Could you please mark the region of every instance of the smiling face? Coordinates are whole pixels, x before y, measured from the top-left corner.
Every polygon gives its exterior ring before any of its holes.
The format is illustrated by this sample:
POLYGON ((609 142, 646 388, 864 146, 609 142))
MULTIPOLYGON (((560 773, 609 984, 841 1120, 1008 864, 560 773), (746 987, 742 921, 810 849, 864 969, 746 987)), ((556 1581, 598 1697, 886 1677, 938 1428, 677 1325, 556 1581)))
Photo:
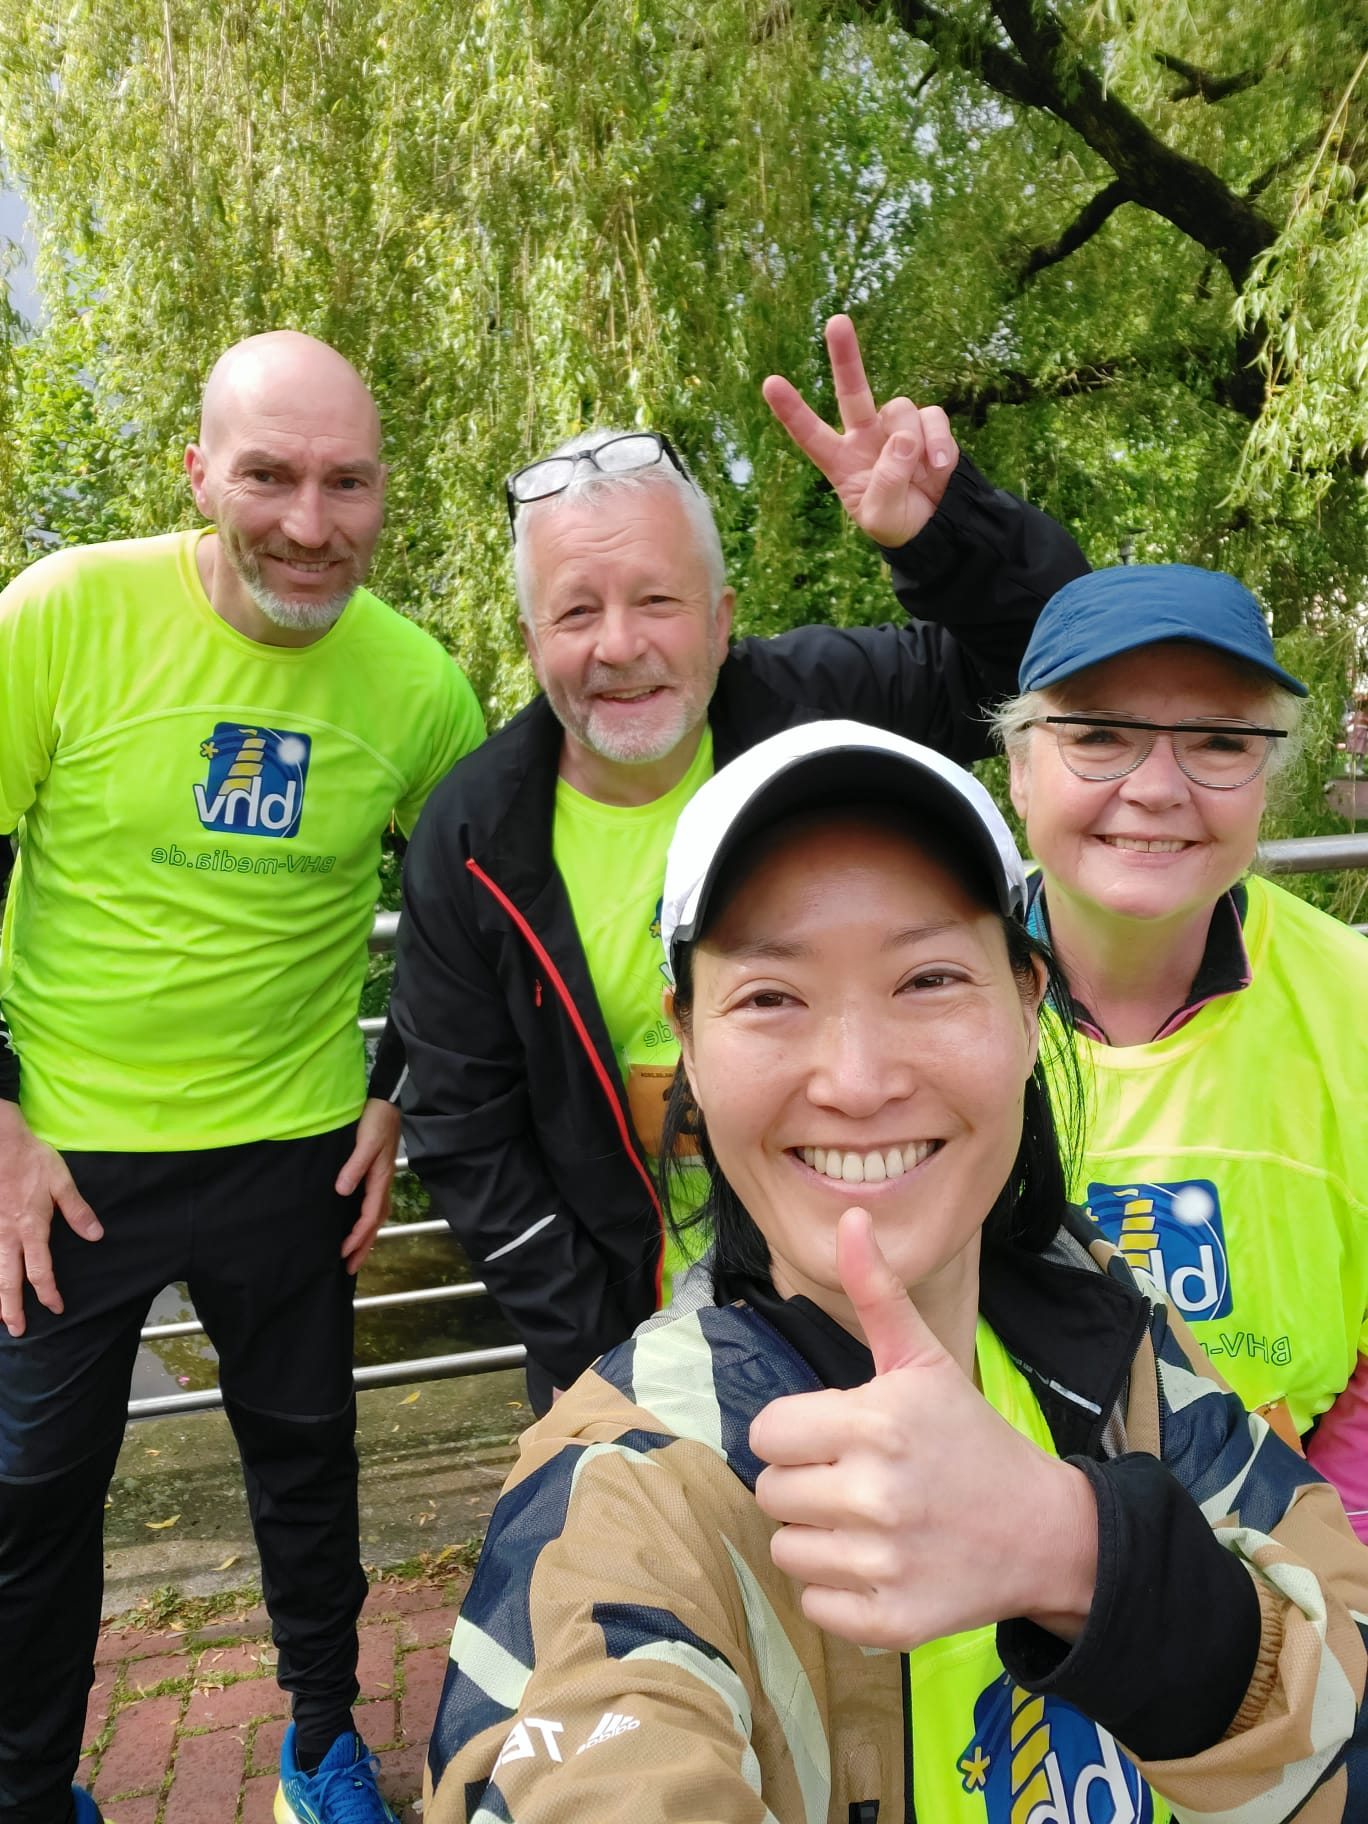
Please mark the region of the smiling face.
MULTIPOLYGON (((1120 779, 1093 782, 1078 778, 1065 764, 1052 731, 1035 726, 1011 762, 1012 799, 1027 828, 1028 843, 1044 873, 1052 905, 1066 897, 1083 918, 1183 920, 1206 910, 1241 877, 1253 860, 1266 793, 1266 773, 1228 791, 1195 784, 1178 768, 1169 738, 1160 736, 1142 765, 1120 779)), ((1108 714, 1165 723, 1194 719, 1236 718, 1260 725, 1265 720, 1268 694, 1239 667, 1209 647, 1166 642, 1109 660, 1044 693, 1053 714, 1108 714)))
POLYGON ((679 495, 671 485, 645 485, 527 512, 518 533, 526 542, 532 625, 524 630, 535 673, 569 739, 609 763, 637 766, 664 760, 703 722, 730 634, 732 592, 726 589, 715 606, 708 567, 679 495))
POLYGON ((692 1012, 682 1042, 685 1067, 720 1168, 769 1245, 774 1286, 785 1296, 804 1294, 848 1328, 857 1329, 837 1272, 835 1240, 839 1216, 857 1202, 872 1213, 880 1246, 903 1284, 929 1302, 976 1303, 979 1232, 1013 1168, 1021 1141, 1024 1091, 1036 1057, 1038 984, 1022 984, 1010 966, 1002 925, 933 854, 888 823, 829 814, 784 825, 692 950, 692 1012))
POLYGON ((187 451, 186 462, 196 505, 213 522, 223 563, 214 573, 227 605, 241 607, 244 597, 275 626, 302 631, 326 629, 338 618, 368 570, 382 524, 385 471, 379 459, 379 423, 374 404, 355 370, 335 351, 307 337, 283 333, 249 339, 223 359, 206 389, 201 442, 187 451))

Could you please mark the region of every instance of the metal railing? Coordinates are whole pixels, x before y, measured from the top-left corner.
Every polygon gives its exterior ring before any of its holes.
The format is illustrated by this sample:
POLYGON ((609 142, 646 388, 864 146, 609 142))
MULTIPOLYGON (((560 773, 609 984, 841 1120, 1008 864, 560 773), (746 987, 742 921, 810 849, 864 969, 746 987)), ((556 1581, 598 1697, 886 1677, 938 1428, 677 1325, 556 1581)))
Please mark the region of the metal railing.
MULTIPOLYGON (((474 1375, 523 1365, 526 1358, 522 1345, 510 1345, 355 1368, 352 1375, 357 1388, 389 1386, 474 1375)), ((1271 874, 1368 869, 1368 838, 1368 834, 1287 839, 1265 843, 1259 849, 1259 864, 1271 874)), ((488 1294, 483 1282, 474 1281, 357 1298, 354 1307, 359 1312, 472 1299, 488 1294)), ((223 1403, 217 1388, 129 1401, 128 1412, 130 1419, 173 1415, 215 1408, 223 1403)), ((389 1224, 377 1231, 377 1243, 449 1232, 445 1221, 431 1220, 407 1224, 389 1224)), ((377 912, 369 941, 370 952, 379 954, 393 949, 398 923, 397 912, 377 912)), ((196 1319, 149 1326, 141 1332, 144 1342, 201 1334, 204 1326, 196 1319)), ((366 1037, 378 1037, 384 1026, 384 1018, 365 1018, 358 1022, 366 1037)), ((401 1155, 397 1167, 406 1170, 407 1160, 401 1155)))
POLYGON ((1368 868, 1368 832, 1353 834, 1284 839, 1261 844, 1258 851, 1259 862, 1271 873, 1298 873, 1348 870, 1368 868))

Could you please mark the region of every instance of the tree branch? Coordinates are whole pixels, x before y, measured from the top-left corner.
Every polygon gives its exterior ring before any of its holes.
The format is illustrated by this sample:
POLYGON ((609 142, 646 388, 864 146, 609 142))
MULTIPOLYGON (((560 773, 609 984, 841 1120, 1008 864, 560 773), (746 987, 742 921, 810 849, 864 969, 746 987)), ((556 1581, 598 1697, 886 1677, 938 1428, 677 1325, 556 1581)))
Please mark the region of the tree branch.
POLYGON ((939 74, 940 68, 939 61, 933 58, 917 81, 911 93, 910 100, 914 101, 919 99, 932 80, 939 74))
POLYGON ((1274 161, 1249 184, 1244 193, 1247 200, 1252 201, 1261 195, 1282 174, 1312 155, 1320 144, 1321 134, 1317 131, 1307 135, 1274 161))
POLYGON ((1273 68, 1281 62, 1282 58, 1259 69, 1249 69, 1224 78, 1166 52, 1158 51, 1153 54, 1159 64, 1184 80, 1171 91, 1170 99, 1174 101, 1197 99, 1214 104, 1254 86, 1273 68))
MULTIPOLYGON (((1276 240, 1276 227, 1253 203, 1237 193, 1211 169, 1169 145, 1112 92, 1069 43, 1058 16, 1046 0, 988 0, 1014 50, 1010 51, 924 0, 889 0, 890 14, 903 30, 1013 102, 1050 113, 1070 127, 1111 169, 1132 200, 1170 223, 1221 263, 1237 293, 1242 292, 1255 262, 1276 240)), ((1256 366, 1263 344, 1259 333, 1244 333, 1239 339, 1227 397, 1236 409, 1253 420, 1263 407, 1264 388, 1256 366)), ((884 12, 883 0, 856 0, 864 10, 884 12)))
POLYGON ((1088 202, 1073 221, 1055 241, 1039 245, 1031 250, 1023 263, 1020 282, 1024 285, 1039 272, 1063 261, 1095 235, 1118 208, 1132 199, 1126 186, 1118 181, 1107 186, 1088 202))
POLYGON ((1033 376, 1018 370, 1005 370, 990 380, 944 395, 937 401, 949 416, 967 418, 975 428, 981 427, 992 407, 1000 405, 1019 405, 1046 400, 1080 396, 1104 389, 1135 364, 1125 359, 1103 360, 1055 375, 1033 376))
POLYGON ((991 5, 1036 84, 1047 93, 1047 109, 1072 127, 1127 185, 1135 199, 1171 223, 1222 262, 1236 291, 1242 291, 1254 261, 1277 239, 1274 225, 1206 166, 1171 147, 1103 85, 1097 74, 1069 46, 1057 14, 1041 0, 991 0, 991 5))

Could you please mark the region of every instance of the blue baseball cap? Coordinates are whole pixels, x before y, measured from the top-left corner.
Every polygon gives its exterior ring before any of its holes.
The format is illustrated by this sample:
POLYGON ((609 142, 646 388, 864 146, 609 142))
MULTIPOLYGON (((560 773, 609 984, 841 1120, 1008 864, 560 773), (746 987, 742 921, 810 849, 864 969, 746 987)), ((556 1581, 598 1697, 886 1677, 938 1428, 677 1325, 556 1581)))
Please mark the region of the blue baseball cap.
POLYGON ((1231 575, 1192 566, 1175 564, 1121 566, 1093 571, 1066 584, 1044 605, 1020 665, 1019 682, 1022 691, 1046 688, 1113 657, 1166 641, 1184 641, 1218 649, 1253 665, 1298 697, 1307 697, 1309 688, 1278 665, 1263 609, 1254 594, 1231 575))

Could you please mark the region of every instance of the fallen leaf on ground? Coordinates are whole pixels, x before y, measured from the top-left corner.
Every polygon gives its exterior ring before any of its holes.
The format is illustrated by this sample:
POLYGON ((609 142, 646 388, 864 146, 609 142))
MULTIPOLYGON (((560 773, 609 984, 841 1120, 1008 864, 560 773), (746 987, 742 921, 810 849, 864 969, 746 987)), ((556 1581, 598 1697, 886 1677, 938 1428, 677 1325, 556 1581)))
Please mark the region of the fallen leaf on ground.
POLYGON ((239 1562, 240 1554, 232 1554, 228 1556, 216 1567, 218 1571, 225 1571, 239 1562))
POLYGON ((399 1402, 404 1405, 412 1404, 418 1401, 421 1396, 421 1390, 416 1390, 399 1402))
POLYGON ((158 1521, 144 1523, 149 1530, 164 1530, 175 1525, 181 1517, 179 1513, 166 1519, 158 1521))

